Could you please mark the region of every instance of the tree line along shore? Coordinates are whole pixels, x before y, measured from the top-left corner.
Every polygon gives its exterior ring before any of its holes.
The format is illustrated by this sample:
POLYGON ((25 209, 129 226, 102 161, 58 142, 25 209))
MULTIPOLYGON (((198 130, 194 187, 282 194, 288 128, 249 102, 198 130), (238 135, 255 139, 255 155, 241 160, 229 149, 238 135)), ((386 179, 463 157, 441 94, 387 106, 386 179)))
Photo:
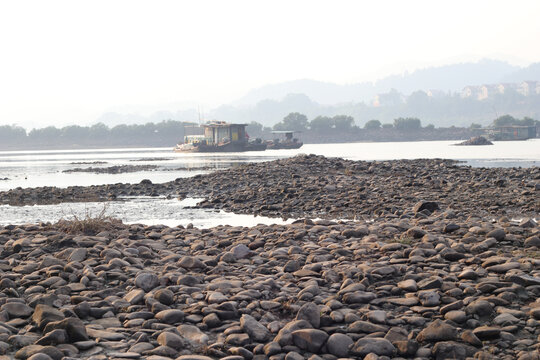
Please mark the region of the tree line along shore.
MULTIPOLYGON (((251 138, 274 139, 273 130, 290 130, 300 132, 299 136, 304 143, 329 143, 375 141, 464 140, 484 133, 481 126, 473 123, 468 127, 457 127, 437 128, 429 124, 423 125, 421 120, 413 117, 397 118, 391 123, 382 123, 377 120, 370 120, 361 128, 355 124, 355 119, 350 116, 338 115, 333 117, 319 116, 311 120, 301 113, 291 113, 271 128, 253 121, 245 129, 251 138)), ((52 126, 27 131, 21 127, 13 125, 0 125, 0 150, 53 149, 119 147, 172 147, 183 140, 186 126, 198 125, 191 122, 165 120, 157 123, 148 123, 141 125, 120 125, 109 127, 102 123, 89 126, 72 125, 59 128, 52 126)), ((507 125, 536 125, 540 132, 539 121, 529 118, 518 119, 505 115, 494 120, 492 126, 507 125)))

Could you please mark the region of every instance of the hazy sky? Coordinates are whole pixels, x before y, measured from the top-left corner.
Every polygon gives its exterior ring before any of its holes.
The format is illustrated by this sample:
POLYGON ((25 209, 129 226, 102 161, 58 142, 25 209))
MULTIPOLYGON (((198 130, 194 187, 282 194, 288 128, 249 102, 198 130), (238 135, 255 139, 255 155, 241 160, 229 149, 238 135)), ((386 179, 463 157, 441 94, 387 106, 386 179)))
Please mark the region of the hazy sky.
POLYGON ((540 61, 540 1, 469 1, 402 1, 318 1, 310 0, 234 1, 134 1, 21 0, 0 2, 0 124, 19 124, 28 128, 71 123, 92 123, 104 112, 112 110, 164 109, 173 110, 182 103, 212 106, 235 100, 252 88, 271 83, 304 78, 343 83, 373 80, 388 75, 430 66, 489 58, 502 59, 521 66, 540 61))

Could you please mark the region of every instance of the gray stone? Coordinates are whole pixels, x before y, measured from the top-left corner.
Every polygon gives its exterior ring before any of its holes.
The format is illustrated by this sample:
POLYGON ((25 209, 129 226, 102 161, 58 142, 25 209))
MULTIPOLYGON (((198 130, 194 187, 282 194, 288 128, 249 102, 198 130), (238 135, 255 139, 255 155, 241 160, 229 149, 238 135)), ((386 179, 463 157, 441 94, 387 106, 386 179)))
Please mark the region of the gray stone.
POLYGON ((201 261, 197 258, 190 256, 184 256, 178 261, 178 265, 186 269, 202 269, 206 268, 206 265, 201 261))
POLYGON ((286 262, 283 268, 283 271, 289 273, 295 272, 296 271, 300 269, 300 264, 295 260, 288 260, 290 261, 286 262))
POLYGON ((278 332, 278 335, 274 339, 274 341, 277 341, 282 347, 288 345, 292 345, 292 332, 301 329, 308 329, 313 327, 308 321, 304 320, 296 320, 288 323, 278 332))
POLYGON ((135 305, 142 301, 144 297, 145 293, 145 291, 141 289, 133 289, 124 296, 124 299, 130 303, 130 304, 135 305))
POLYGON ((416 281, 412 279, 408 279, 402 281, 397 284, 399 288, 406 292, 416 292, 418 288, 416 281))
POLYGON ((493 323, 500 326, 505 326, 514 325, 518 324, 520 320, 511 314, 509 313, 502 313, 494 318, 493 323))
MULTIPOLYGON (((161 345, 147 352, 145 355, 150 355, 159 356, 160 358, 167 359, 176 357, 178 355, 178 351, 171 347, 167 346, 161 345)), ((154 357, 148 357, 148 359, 149 359, 154 357)))
POLYGON ((160 302, 161 303, 168 306, 173 304, 174 302, 174 294, 171 290, 167 289, 158 289, 154 294, 154 298, 160 302))
POLYGON ((319 328, 320 324, 320 311, 318 306, 312 302, 308 302, 301 307, 296 316, 296 320, 305 320, 309 322, 315 328, 319 328))
POLYGON ((386 326, 374 324, 370 322, 366 321, 359 320, 354 322, 348 326, 347 331, 347 332, 356 333, 364 333, 369 334, 377 332, 385 332, 389 329, 386 326))
POLYGON ((67 332, 63 329, 56 329, 47 333, 42 337, 38 340, 36 342, 37 345, 53 345, 62 344, 66 343, 69 339, 67 332))
POLYGON ((494 312, 494 308, 492 304, 489 302, 485 300, 476 300, 466 306, 465 310, 467 314, 476 315, 483 317, 491 316, 494 312))
POLYGON ((281 352, 281 347, 278 342, 270 342, 266 344, 265 344, 263 348, 264 354, 267 356, 271 356, 277 354, 281 352))
POLYGON ((68 337, 70 342, 84 341, 89 339, 84 323, 79 319, 74 317, 70 317, 63 320, 49 323, 45 326, 44 331, 46 334, 51 331, 57 329, 62 329, 66 331, 68 337))
POLYGON ((420 291, 418 294, 418 298, 420 302, 423 306, 429 307, 438 306, 440 303, 440 295, 435 291, 420 291))
POLYGON ((165 331, 160 334, 157 338, 157 343, 163 346, 166 346, 172 348, 176 350, 180 350, 184 348, 185 344, 183 340, 180 336, 176 334, 171 332, 165 331))
POLYGON ((285 356, 285 360, 305 360, 304 356, 303 356, 297 352, 293 351, 289 351, 285 356))
POLYGON ((444 314, 445 319, 452 321, 456 323, 461 324, 467 321, 468 317, 467 315, 464 311, 458 310, 452 310, 444 314))
POLYGON ((463 359, 473 357, 478 350, 471 346, 464 344, 458 343, 454 341, 445 341, 436 343, 433 347, 432 354, 436 360, 455 359, 463 359))
POLYGON ((367 313, 367 317, 370 322, 372 322, 380 324, 385 324, 387 320, 387 314, 385 311, 381 310, 372 310, 367 313))
POLYGON ((438 319, 431 323, 418 334, 416 340, 420 342, 436 342, 450 340, 454 340, 457 335, 457 329, 454 327, 438 319))
POLYGON ((191 325, 180 325, 176 328, 182 336, 194 345, 199 346, 206 346, 209 341, 209 337, 200 330, 197 326, 191 325))
POLYGON ((159 285, 159 279, 156 274, 145 272, 138 274, 135 279, 135 285, 140 288, 147 292, 153 289, 159 285))
POLYGON ((498 241, 501 241, 505 239, 506 235, 504 229, 500 228, 492 230, 486 234, 486 237, 490 237, 494 238, 498 241))
POLYGON ((50 356, 44 353, 36 353, 28 358, 28 360, 53 360, 50 356))
POLYGON ((64 315, 58 310, 50 306, 43 304, 38 304, 35 308, 32 317, 32 321, 36 324, 41 328, 43 328, 50 322, 60 321, 60 320, 64 319, 64 315))
POLYGON ((487 340, 494 339, 499 337, 501 331, 500 328, 496 327, 488 326, 480 326, 482 327, 478 327, 473 330, 473 334, 479 338, 481 340, 487 340))
POLYGON ((396 349, 391 342, 386 339, 382 338, 361 338, 351 347, 350 352, 355 355, 364 357, 371 353, 375 354, 379 356, 393 356, 396 351, 396 349))
POLYGON ((251 339, 256 342, 264 342, 270 339, 271 335, 268 329, 259 323, 256 319, 249 315, 243 314, 240 320, 240 325, 244 331, 248 334, 251 339))
POLYGON ((252 253, 252 252, 246 245, 242 244, 235 245, 237 246, 232 247, 230 251, 232 252, 236 259, 243 259, 249 257, 252 253))
POLYGON ((3 305, 2 304, 1 310, 6 311, 11 319, 16 318, 26 318, 30 316, 32 314, 34 310, 32 308, 25 304, 20 302, 9 302, 3 305))
POLYGON ((348 356, 349 352, 349 347, 355 342, 347 335, 338 333, 334 333, 328 338, 326 346, 327 346, 328 352, 340 358, 344 358, 348 356))
POLYGON ((69 261, 72 261, 81 262, 85 260, 87 256, 87 249, 83 248, 78 248, 73 250, 69 257, 69 261))
POLYGON ((533 236, 529 237, 525 240, 524 245, 526 247, 540 247, 540 237, 538 236, 533 236))
POLYGON ((362 291, 354 291, 356 292, 352 292, 344 294, 342 298, 343 302, 347 304, 368 303, 373 300, 377 298, 377 296, 375 293, 362 291))
POLYGON ((434 211, 439 209, 439 204, 433 201, 419 201, 414 205, 412 210, 416 213, 420 212, 424 210, 428 210, 429 212, 433 213, 434 211))
POLYGON ((327 333, 321 330, 313 329, 302 329, 291 332, 293 342, 298 348, 314 353, 318 353, 329 337, 327 333))
POLYGON ((161 322, 168 324, 177 324, 181 322, 184 318, 184 312, 180 310, 176 309, 168 309, 158 312, 155 316, 155 318, 161 322))

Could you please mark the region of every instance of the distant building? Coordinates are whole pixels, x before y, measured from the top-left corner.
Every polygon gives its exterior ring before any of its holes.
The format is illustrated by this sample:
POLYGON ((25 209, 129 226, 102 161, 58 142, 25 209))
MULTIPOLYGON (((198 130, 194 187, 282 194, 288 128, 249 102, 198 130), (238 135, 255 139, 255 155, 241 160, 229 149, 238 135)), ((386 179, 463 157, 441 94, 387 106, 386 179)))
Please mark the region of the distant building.
POLYGON ((462 90, 461 94, 461 98, 473 98, 477 99, 482 96, 482 93, 481 86, 467 86, 462 90))
POLYGON ((540 94, 540 82, 534 81, 526 81, 520 84, 512 83, 486 84, 479 86, 466 86, 461 92, 461 98, 473 98, 477 100, 483 100, 494 97, 499 94, 504 94, 510 91, 516 91, 525 96, 530 96, 536 94, 540 94))
POLYGON ((524 81, 518 86, 517 91, 518 92, 525 96, 530 96, 538 94, 540 94, 539 82, 535 81, 524 81))
POLYGON ((502 94, 508 93, 508 91, 516 91, 518 87, 518 84, 514 83, 502 83, 497 85, 499 89, 499 93, 502 94))
POLYGON ((433 89, 431 89, 426 92, 426 93, 428 97, 437 98, 445 97, 447 94, 447 93, 441 90, 433 89))

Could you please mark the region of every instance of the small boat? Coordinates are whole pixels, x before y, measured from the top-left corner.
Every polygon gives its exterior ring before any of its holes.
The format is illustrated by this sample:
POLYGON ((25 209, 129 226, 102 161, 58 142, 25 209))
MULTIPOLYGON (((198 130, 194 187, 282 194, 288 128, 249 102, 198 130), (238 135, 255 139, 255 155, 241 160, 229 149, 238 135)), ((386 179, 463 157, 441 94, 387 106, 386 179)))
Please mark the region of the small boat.
POLYGON ((489 139, 495 141, 512 141, 527 140, 531 138, 535 138, 537 131, 536 126, 522 126, 513 125, 509 126, 504 126, 494 127, 486 129, 487 134, 489 139))
POLYGON ((200 126, 205 134, 191 135, 185 135, 183 143, 176 145, 174 152, 232 152, 261 151, 266 150, 267 144, 260 142, 249 142, 245 130, 246 124, 230 124, 223 122, 211 122, 200 126))
POLYGON ((275 134, 284 135, 285 139, 276 138, 273 140, 267 142, 267 149, 297 149, 303 146, 303 142, 300 142, 297 138, 293 138, 294 133, 300 133, 297 131, 274 131, 271 133, 275 134))

